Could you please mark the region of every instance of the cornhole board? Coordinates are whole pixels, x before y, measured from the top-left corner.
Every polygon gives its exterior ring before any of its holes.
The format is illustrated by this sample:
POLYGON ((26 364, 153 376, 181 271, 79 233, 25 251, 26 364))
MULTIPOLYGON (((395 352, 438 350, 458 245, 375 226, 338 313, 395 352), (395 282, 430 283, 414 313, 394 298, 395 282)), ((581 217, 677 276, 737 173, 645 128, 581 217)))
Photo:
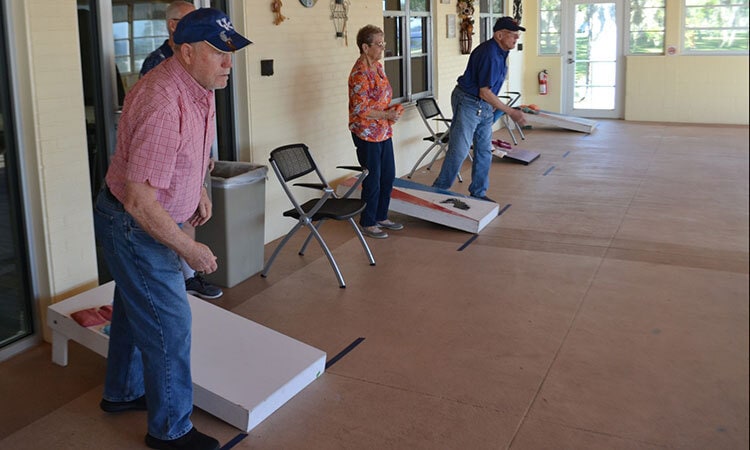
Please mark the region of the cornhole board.
POLYGON ((554 126, 584 133, 592 133, 598 124, 598 122, 588 119, 571 116, 555 113, 548 111, 540 110, 538 114, 534 114, 528 113, 524 115, 528 124, 533 125, 539 125, 554 126))
MULTIPOLYGON (((326 353, 188 294, 192 315, 192 333, 191 366, 194 390, 194 405, 247 433, 323 373, 325 369, 326 353)), ((72 340, 106 357, 109 337, 97 330, 83 327, 70 317, 73 312, 112 303, 115 283, 110 282, 48 307, 47 323, 52 330, 52 361, 62 366, 67 366, 68 341, 72 340)))
POLYGON ((528 165, 535 160, 540 157, 540 153, 522 149, 512 148, 514 149, 498 148, 496 147, 492 153, 493 157, 503 160, 520 163, 524 165, 528 165), (496 150, 499 150, 505 153, 504 155, 496 153, 496 150))
MULTIPOLYGON (((390 210, 403 214, 472 233, 478 233, 495 218, 498 216, 499 207, 497 203, 477 199, 461 194, 450 191, 435 188, 407 180, 396 178, 394 182, 394 187, 391 195, 390 210), (453 203, 441 203, 451 199, 457 199, 469 206, 467 210, 458 209, 453 203)), ((353 176, 337 186, 337 193, 342 196, 356 181, 353 176)), ((359 197, 359 192, 352 193, 352 197, 359 197)))

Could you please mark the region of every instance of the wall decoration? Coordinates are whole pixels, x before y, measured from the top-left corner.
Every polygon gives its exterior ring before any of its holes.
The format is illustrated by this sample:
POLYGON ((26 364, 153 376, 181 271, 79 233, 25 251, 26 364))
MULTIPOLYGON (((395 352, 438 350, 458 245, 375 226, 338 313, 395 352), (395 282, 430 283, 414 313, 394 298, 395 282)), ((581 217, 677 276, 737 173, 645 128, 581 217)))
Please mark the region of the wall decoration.
POLYGON ((523 11, 522 6, 522 0, 513 0, 513 18, 519 23, 521 23, 523 11))
POLYGON ((473 0, 460 0, 457 5, 458 16, 461 20, 459 41, 461 54, 470 54, 472 47, 472 40, 474 21, 473 15, 474 15, 474 9, 473 0))
POLYGON ((302 5, 307 8, 310 8, 314 6, 317 0, 299 0, 302 5))
POLYGON ((344 38, 346 44, 348 47, 348 41, 346 29, 348 18, 348 12, 350 4, 349 0, 332 0, 330 8, 331 10, 331 20, 333 21, 336 34, 336 38, 344 38))
POLYGON ((281 0, 273 0, 271 4, 271 8, 274 15, 274 25, 278 25, 287 19, 281 12, 282 3, 281 0))
POLYGON ((456 19, 456 14, 446 14, 446 38, 456 38, 456 28, 457 24, 456 19))

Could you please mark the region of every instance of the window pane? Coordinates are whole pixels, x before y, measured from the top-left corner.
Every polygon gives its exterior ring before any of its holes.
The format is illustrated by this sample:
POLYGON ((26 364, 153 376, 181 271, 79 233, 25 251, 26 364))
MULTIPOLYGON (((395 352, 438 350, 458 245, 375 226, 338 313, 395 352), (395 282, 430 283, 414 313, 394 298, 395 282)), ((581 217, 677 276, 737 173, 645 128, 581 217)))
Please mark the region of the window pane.
POLYGON ((560 34, 540 34, 540 54, 556 54, 560 53, 560 34))
POLYGON ((405 10, 405 0, 383 0, 383 11, 401 11, 405 10))
POLYGON ((685 36, 684 37, 685 49, 689 51, 706 52, 748 52, 748 7, 746 2, 742 3, 725 0, 718 2, 714 0, 685 0, 686 5, 684 19, 685 36))
POLYGON ((386 42, 385 57, 402 56, 403 43, 401 27, 401 21, 396 17, 386 17, 384 20, 384 37, 386 42))
POLYGON ((491 9, 490 0, 480 0, 479 5, 479 12, 482 13, 491 13, 491 9))
POLYGON ((685 40, 686 49, 697 51, 748 51, 748 30, 690 30, 686 31, 685 40))
POLYGON ((117 23, 113 23, 113 35, 115 40, 122 39, 128 39, 130 36, 128 22, 119 22, 117 23))
POLYGON ((409 19, 410 25, 410 53, 412 56, 427 53, 427 39, 425 39, 424 33, 426 29, 426 19, 421 17, 413 17, 409 19))
POLYGON ((631 53, 663 53, 664 49, 664 32, 635 32, 630 34, 630 40, 629 47, 631 53))
POLYGON ((124 56, 126 57, 116 57, 115 60, 118 69, 120 73, 128 73, 132 72, 131 67, 131 65, 129 56, 124 56))
POLYGON ((560 10, 561 8, 561 1, 559 0, 541 0, 540 3, 540 11, 560 10))
POLYGON ((498 16, 498 17, 502 15, 504 10, 503 0, 493 0, 492 5, 492 13, 498 16))
POLYGON ((561 22, 559 9, 552 11, 543 11, 540 16, 540 32, 545 33, 559 33, 560 31, 559 27, 561 22))
POLYGON ((401 82, 401 75, 403 72, 403 64, 401 59, 397 59, 395 60, 385 61, 384 66, 387 76, 393 90, 393 99, 400 98, 405 96, 405 92, 401 82))
POLYGON ((141 38, 133 40, 133 45, 135 57, 139 55, 147 55, 153 51, 163 43, 166 37, 162 38, 152 38, 141 38))
POLYGON ((166 18, 166 11, 167 3, 135 3, 133 6, 133 20, 159 20, 164 22, 166 18))
POLYGON ((127 56, 130 54, 129 41, 125 40, 115 40, 114 43, 115 57, 127 56))
POLYGON ((120 22, 126 22, 129 20, 128 15, 128 5, 113 5, 112 7, 113 23, 120 22))
POLYGON ((414 12, 430 12, 429 5, 430 4, 429 0, 411 0, 410 3, 410 10, 414 12))
POLYGON ((426 56, 415 58, 411 58, 412 80, 411 79, 412 87, 412 95, 423 93, 428 91, 429 84, 428 81, 428 65, 426 56))
POLYGON ((166 28, 166 22, 162 20, 155 21, 149 20, 133 21, 133 37, 160 36, 168 37, 168 32, 166 28))

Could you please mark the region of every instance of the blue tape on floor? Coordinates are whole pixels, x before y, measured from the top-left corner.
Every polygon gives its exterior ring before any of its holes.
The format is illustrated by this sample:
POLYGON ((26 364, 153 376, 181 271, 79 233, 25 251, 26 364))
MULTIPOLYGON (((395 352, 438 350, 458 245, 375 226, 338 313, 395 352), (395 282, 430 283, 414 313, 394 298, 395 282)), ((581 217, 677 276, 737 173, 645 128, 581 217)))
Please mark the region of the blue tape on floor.
POLYGON ((327 369, 337 362, 340 359, 352 350, 362 342, 366 338, 360 337, 353 342, 343 350, 340 352, 330 360, 326 362, 325 369, 327 369))
POLYGON ((475 240, 478 236, 478 234, 475 234, 456 251, 462 251, 475 240))
POLYGON ((566 151, 562 156, 563 158, 567 157, 570 153, 570 151, 566 151))
POLYGON ((220 450, 227 450, 232 448, 233 447, 248 436, 248 434, 244 433, 240 433, 234 438, 225 444, 220 450))
POLYGON ((554 165, 553 165, 544 172, 543 175, 544 176, 548 175, 555 167, 554 165))

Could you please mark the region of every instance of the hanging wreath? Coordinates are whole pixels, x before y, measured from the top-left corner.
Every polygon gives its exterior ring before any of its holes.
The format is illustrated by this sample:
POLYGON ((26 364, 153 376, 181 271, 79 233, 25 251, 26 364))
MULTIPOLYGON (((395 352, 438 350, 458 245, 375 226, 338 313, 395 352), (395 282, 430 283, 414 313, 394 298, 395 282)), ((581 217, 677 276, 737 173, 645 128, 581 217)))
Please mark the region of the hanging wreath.
POLYGON ((472 44, 472 39, 474 23, 474 0, 462 0, 457 3, 458 16, 461 20, 460 29, 460 36, 459 40, 460 44, 460 49, 462 54, 468 54, 471 52, 472 44))

